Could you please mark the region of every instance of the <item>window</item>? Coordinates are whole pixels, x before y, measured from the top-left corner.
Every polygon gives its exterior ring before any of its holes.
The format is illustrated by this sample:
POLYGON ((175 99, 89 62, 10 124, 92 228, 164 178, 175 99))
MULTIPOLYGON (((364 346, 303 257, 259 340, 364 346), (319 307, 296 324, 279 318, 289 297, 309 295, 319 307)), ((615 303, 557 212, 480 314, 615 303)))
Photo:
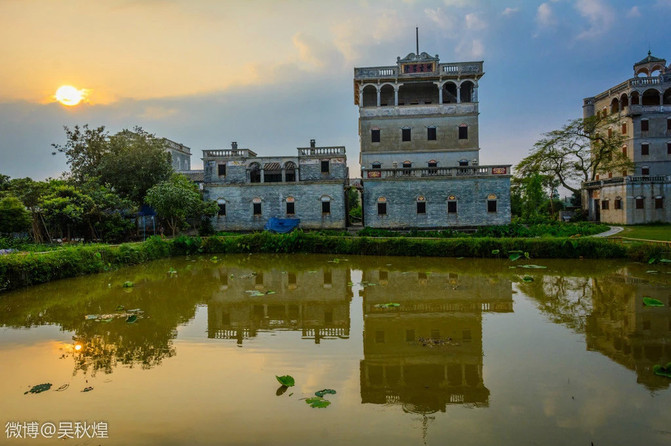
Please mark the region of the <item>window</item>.
POLYGON ((380 130, 378 129, 372 129, 371 132, 371 142, 374 143, 379 143, 380 141, 380 130))
POLYGON ((608 136, 608 138, 612 138, 613 133, 612 128, 608 128, 607 134, 608 136))
POLYGON ((255 198, 253 201, 253 214, 254 216, 258 216, 262 215, 261 200, 260 198, 255 198))
POLYGON ((644 198, 641 196, 635 198, 635 208, 638 209, 644 209, 644 198))
POLYGON ((372 169, 381 169, 381 163, 379 162, 376 162, 372 163, 372 169))
POLYGON ((641 130, 642 132, 646 132, 649 131, 649 121, 647 120, 641 120, 641 130))
POLYGON ((663 197, 659 196, 655 197, 655 209, 663 209, 663 197))
POLYGON ((286 200, 286 214, 289 215, 294 215, 295 213, 295 201, 293 197, 288 197, 286 200))
POLYGON ((460 125, 459 128, 458 133, 458 137, 461 141, 462 140, 468 139, 468 126, 466 125, 460 125))
POLYGON ((614 201, 614 209, 618 210, 622 209, 622 201, 620 197, 616 197, 616 198, 614 201))
POLYGON ((422 196, 421 196, 417 198, 416 208, 417 212, 417 214, 426 214, 426 202, 424 197, 422 196))
POLYGON ((670 155, 671 155, 671 142, 667 142, 667 154, 670 155))
POLYGON ((409 128, 403 128, 402 131, 402 141, 407 142, 407 141, 411 141, 411 129, 409 128))
POLYGON ((667 118, 667 131, 671 131, 671 118, 667 118))
POLYGON ((226 164, 218 164, 218 176, 226 176, 226 164))
POLYGON ((412 163, 409 161, 405 161, 402 163, 403 171, 403 175, 410 175, 411 173, 410 168, 412 167, 412 163))
POLYGON ((496 213, 497 211, 497 198, 495 194, 489 194, 487 198, 487 208, 488 212, 492 213, 496 213))
POLYGON ((469 163, 468 160, 465 160, 463 159, 459 161, 459 166, 463 167, 468 166, 469 163))
POLYGON ((257 163, 253 163, 249 166, 250 176, 250 182, 253 183, 259 183, 261 182, 261 178, 260 165, 257 163))
POLYGON ((602 210, 608 210, 609 208, 609 201, 607 200, 602 200, 601 202, 601 206, 602 210))
POLYGON ((641 144, 641 155, 649 155, 649 145, 648 143, 645 143, 641 144))
POLYGON ((226 201, 222 199, 218 199, 220 200, 217 200, 218 208, 218 215, 221 216, 226 216, 226 201))
POLYGON ((322 160, 321 163, 321 173, 329 173, 329 160, 322 160))
POLYGON ((427 140, 434 141, 437 139, 436 128, 437 127, 428 127, 427 130, 427 140))
POLYGON ((296 180, 296 165, 292 162, 287 162, 285 165, 285 181, 288 182, 295 182, 296 180))
POLYGON ((452 195, 448 197, 447 210, 448 214, 454 213, 455 215, 457 212, 457 204, 456 197, 452 195))
POLYGON ((387 207, 386 198, 382 197, 380 197, 377 202, 377 207, 378 215, 382 216, 383 215, 387 215, 387 207))
POLYGON ((627 133, 627 124, 625 123, 623 123, 621 127, 621 133, 624 135, 628 134, 627 133))
POLYGON ((649 167, 647 166, 643 166, 641 169, 641 175, 645 176, 649 175, 649 167))
POLYGON ((428 162, 429 172, 428 170, 429 174, 436 174, 437 172, 437 161, 433 160, 432 160, 428 162))
POLYGON ((622 149, 622 154, 626 156, 627 156, 627 146, 623 146, 622 149))
POLYGON ((327 197, 323 198, 322 199, 321 205, 322 207, 322 214, 330 214, 330 199, 327 197))

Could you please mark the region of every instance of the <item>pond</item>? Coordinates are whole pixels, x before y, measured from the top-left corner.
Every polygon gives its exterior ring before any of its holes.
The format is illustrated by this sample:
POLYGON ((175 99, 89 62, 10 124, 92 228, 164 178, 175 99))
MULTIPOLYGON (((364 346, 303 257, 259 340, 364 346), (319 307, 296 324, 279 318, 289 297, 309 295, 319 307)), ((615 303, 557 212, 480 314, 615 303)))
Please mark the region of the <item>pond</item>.
POLYGON ((52 444, 60 437, 72 437, 68 444, 168 445, 203 444, 340 445, 344 444, 575 445, 671 444, 671 379, 653 374, 653 365, 671 362, 671 266, 639 264, 616 261, 457 259, 298 255, 231 255, 173 258, 93 276, 65 280, 0 295, 0 411, 6 444, 52 444), (275 376, 293 376, 296 386, 282 388, 275 376), (644 296, 662 301, 661 308, 643 305, 644 296), (47 391, 31 393, 38 384, 52 384, 47 391), (315 391, 334 389, 315 401, 315 391))

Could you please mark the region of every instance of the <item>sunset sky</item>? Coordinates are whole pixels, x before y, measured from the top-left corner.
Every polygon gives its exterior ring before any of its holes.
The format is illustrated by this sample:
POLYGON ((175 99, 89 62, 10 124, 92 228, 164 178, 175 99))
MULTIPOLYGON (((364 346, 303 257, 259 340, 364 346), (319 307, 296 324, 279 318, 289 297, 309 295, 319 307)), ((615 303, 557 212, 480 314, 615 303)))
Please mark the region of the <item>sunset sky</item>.
POLYGON ((0 0, 0 173, 16 177, 30 176, 35 179, 58 176, 67 168, 62 154, 52 156, 51 143, 64 143, 63 125, 105 126, 112 132, 138 125, 148 131, 187 145, 193 150, 192 166, 199 168, 202 149, 227 148, 232 140, 263 155, 295 154, 295 148, 315 137, 318 145, 346 145, 351 172, 358 176, 357 109, 353 102, 352 76, 354 66, 390 65, 415 49, 415 25, 420 29, 420 50, 439 55, 442 62, 484 60, 485 73, 479 88, 481 164, 518 163, 541 134, 582 115, 582 100, 633 76, 632 64, 651 53, 671 61, 671 0, 551 0, 547 1, 517 0, 367 0, 284 0, 207 1, 193 0, 108 0, 104 1, 0 0), (79 105, 66 107, 54 99, 57 88, 70 84, 83 92, 86 98, 79 105))

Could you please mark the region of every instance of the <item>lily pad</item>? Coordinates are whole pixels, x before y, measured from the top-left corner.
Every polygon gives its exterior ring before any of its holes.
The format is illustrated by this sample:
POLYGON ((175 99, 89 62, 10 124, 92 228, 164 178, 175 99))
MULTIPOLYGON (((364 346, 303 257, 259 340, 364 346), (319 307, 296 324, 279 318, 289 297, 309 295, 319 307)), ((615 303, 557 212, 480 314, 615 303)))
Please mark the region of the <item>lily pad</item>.
POLYGON ((315 393, 316 396, 322 398, 323 398, 325 394, 336 394, 336 391, 333 389, 323 389, 316 392, 315 393))
POLYGON ((131 281, 125 281, 123 284, 123 288, 130 288, 134 287, 134 283, 131 281))
POLYGON ((137 315, 133 314, 129 316, 128 316, 126 320, 127 323, 133 323, 137 321, 137 315))
POLYGON ((285 393, 288 388, 287 386, 283 385, 281 385, 276 391, 276 395, 279 396, 283 395, 285 393))
POLYGON ((308 398, 304 401, 308 404, 313 408, 324 408, 328 407, 331 403, 331 402, 323 398, 319 397, 311 397, 313 398, 308 398))
POLYGON ((667 259, 660 259, 659 262, 662 263, 671 263, 671 260, 667 259))
POLYGON ((126 308, 122 305, 118 305, 116 308, 116 311, 122 311, 126 308))
POLYGON ((490 252, 494 255, 498 255, 500 252, 500 250, 498 249, 494 249, 496 250, 493 250, 490 252))
POLYGON ((643 297, 643 302, 644 306, 653 307, 662 307, 664 306, 663 302, 657 299, 652 298, 648 297, 643 297))
POLYGON ((653 373, 657 375, 662 376, 669 378, 671 378, 671 362, 670 362, 665 365, 667 366, 655 365, 653 367, 653 373))
POLYGON ((69 383, 68 385, 67 383, 60 386, 56 389, 55 390, 56 392, 60 392, 65 390, 69 387, 69 383))
POLYGON ((528 265, 522 265, 518 266, 521 268, 534 269, 545 269, 548 267, 540 265, 526 264, 528 265))
POLYGON ((528 283, 532 282, 535 280, 531 277, 529 276, 525 276, 522 278, 523 282, 528 283))
POLYGON ((514 253, 509 256, 509 260, 511 261, 515 261, 521 258, 522 256, 522 254, 518 253, 514 253))
POLYGON ((389 308, 393 308, 400 307, 400 304, 398 303, 385 303, 383 304, 377 304, 376 303, 375 308, 382 308, 386 309, 389 308))
POLYGON ((45 383, 37 385, 36 385, 32 387, 29 391, 24 392, 24 394, 33 393, 35 394, 43 392, 48 390, 52 387, 52 383, 45 383))
POLYGON ((295 385, 295 381, 293 377, 289 375, 286 375, 282 376, 276 376, 277 381, 282 385, 287 387, 291 387, 295 385))
POLYGON ((91 386, 85 388, 81 391, 84 392, 89 392, 93 390, 93 387, 89 387, 91 386))

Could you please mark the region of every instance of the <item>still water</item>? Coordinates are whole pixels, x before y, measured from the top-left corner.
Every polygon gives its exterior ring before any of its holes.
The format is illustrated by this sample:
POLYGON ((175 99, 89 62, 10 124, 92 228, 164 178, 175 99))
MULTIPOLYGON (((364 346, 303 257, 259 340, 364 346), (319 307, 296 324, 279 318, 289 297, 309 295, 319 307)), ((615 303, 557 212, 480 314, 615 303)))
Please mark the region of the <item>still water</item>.
POLYGON ((547 268, 522 269, 520 261, 429 258, 238 255, 222 257, 174 258, 94 276, 61 281, 0 295, 0 415, 4 430, 0 444, 54 444, 59 436, 73 436, 64 444, 175 445, 199 444, 268 445, 362 444, 369 445, 671 445, 671 379, 653 375, 652 365, 671 362, 671 266, 601 261, 527 261, 547 268), (30 423, 40 429, 50 422, 56 429, 52 438, 9 438, 17 427, 30 434, 30 423), (321 389, 333 389, 327 408, 313 408, 305 401, 321 389), (275 375, 292 375, 297 385, 283 390, 275 375), (642 297, 661 299, 664 307, 644 307, 642 297), (49 391, 23 394, 42 382, 53 384, 49 391), (97 431, 76 431, 77 423, 96 423, 97 431))

